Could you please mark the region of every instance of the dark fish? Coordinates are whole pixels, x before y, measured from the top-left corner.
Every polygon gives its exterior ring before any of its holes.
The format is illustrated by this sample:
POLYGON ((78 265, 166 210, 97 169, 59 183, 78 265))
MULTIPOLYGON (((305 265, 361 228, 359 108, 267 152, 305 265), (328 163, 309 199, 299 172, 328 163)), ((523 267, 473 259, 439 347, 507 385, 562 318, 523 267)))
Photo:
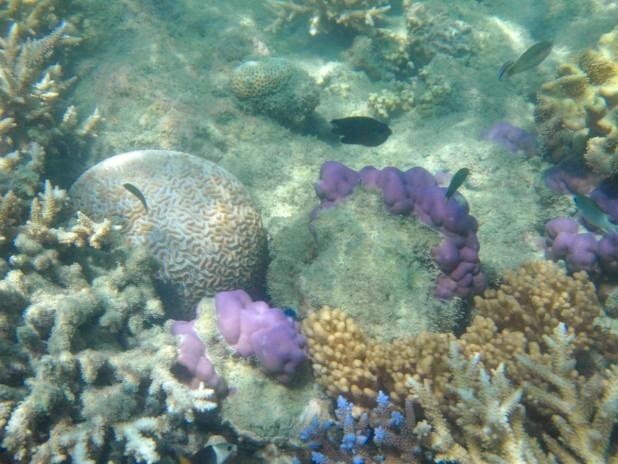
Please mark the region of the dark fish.
POLYGON ((124 182, 123 187, 132 194, 137 197, 142 204, 146 212, 148 213, 148 208, 146 200, 142 192, 134 185, 130 183, 125 183, 124 182))
POLYGON ((464 182, 470 173, 470 170, 467 168, 461 168, 454 174, 449 184, 445 197, 445 203, 454 195, 457 190, 464 182))
POLYGON ((618 233, 618 225, 612 223, 610 220, 608 215, 600 209, 596 202, 587 196, 583 195, 576 195, 573 199, 581 216, 583 217, 585 221, 599 229, 606 232, 611 232, 618 233))
POLYGON ((549 54, 552 50, 553 44, 551 41, 543 41, 535 44, 528 48, 515 62, 511 61, 505 62, 500 68, 498 72, 498 79, 501 81, 515 74, 525 71, 534 67, 541 63, 549 54))
POLYGON ((298 320, 298 315, 296 311, 292 308, 288 307, 283 307, 282 310, 286 317, 287 317, 295 321, 298 320))
POLYGON ((391 129, 384 123, 370 117, 358 116, 344 118, 331 120, 332 128, 333 133, 341 136, 340 141, 345 144, 357 144, 372 147, 377 146, 385 142, 392 133, 391 129))

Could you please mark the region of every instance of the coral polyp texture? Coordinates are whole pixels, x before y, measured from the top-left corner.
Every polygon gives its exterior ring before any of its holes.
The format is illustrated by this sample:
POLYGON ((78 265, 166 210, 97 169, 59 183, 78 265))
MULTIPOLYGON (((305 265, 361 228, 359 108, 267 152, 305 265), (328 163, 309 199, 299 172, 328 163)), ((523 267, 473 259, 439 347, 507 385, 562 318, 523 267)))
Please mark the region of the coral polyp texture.
POLYGON ((318 87, 310 76, 303 70, 285 59, 277 58, 264 58, 258 61, 247 61, 238 66, 234 71, 230 81, 230 88, 240 106, 251 112, 267 115, 284 124, 293 125, 302 124, 312 113, 319 102, 319 94, 318 87))
POLYGON ((109 217, 121 218, 124 222, 125 235, 130 243, 143 245, 161 262, 160 279, 169 284, 179 298, 180 313, 196 304, 201 297, 220 291, 239 287, 252 288, 258 283, 265 256, 265 235, 259 214, 245 188, 235 177, 216 164, 186 153, 158 150, 145 150, 121 154, 107 159, 86 171, 73 185, 70 190, 75 208, 84 212, 94 219, 109 217), (131 184, 143 194, 148 210, 138 197, 129 191, 123 184, 131 184))
POLYGON ((390 6, 386 0, 313 0, 298 2, 290 0, 269 0, 268 2, 277 17, 268 28, 274 30, 279 29, 282 25, 299 17, 308 17, 308 33, 313 36, 337 26, 348 28, 361 31, 365 31, 373 27, 382 16, 390 10, 390 6))
POLYGON ((596 48, 587 50, 576 55, 573 61, 561 65, 558 70, 558 79, 544 84, 539 92, 535 115, 542 147, 548 156, 556 162, 568 158, 581 158, 598 174, 606 178, 618 172, 618 27, 612 31, 601 36, 596 48))

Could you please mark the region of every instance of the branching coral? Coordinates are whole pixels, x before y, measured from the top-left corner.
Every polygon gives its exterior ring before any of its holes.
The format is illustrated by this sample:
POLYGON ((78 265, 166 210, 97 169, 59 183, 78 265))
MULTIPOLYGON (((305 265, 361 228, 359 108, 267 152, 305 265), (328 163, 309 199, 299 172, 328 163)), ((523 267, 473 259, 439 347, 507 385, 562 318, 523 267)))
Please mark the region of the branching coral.
POLYGON ((49 1, 33 2, 12 1, 0 13, 0 26, 7 31, 5 36, 0 38, 0 196, 12 190, 22 201, 22 206, 27 206, 41 184, 43 167, 45 163, 46 153, 54 155, 62 148, 82 146, 101 118, 97 111, 80 124, 75 108, 71 106, 63 113, 60 103, 63 94, 74 79, 63 80, 59 56, 64 47, 78 43, 79 39, 70 34, 73 29, 70 23, 58 20, 56 2, 49 1), (55 28, 49 26, 53 19, 55 28))
MULTIPOLYGON (((110 243, 109 221, 97 225, 82 215, 73 227, 57 227, 67 193, 47 183, 44 191, 32 203, 29 222, 18 227, 14 254, 8 258, 9 270, 0 282, 0 367, 1 445, 10 452, 16 462, 46 463, 71 459, 80 462, 93 462, 103 455, 133 457, 136 461, 158 462, 162 455, 161 442, 166 441, 165 453, 174 452, 169 448, 171 436, 180 428, 193 437, 190 453, 202 446, 207 436, 199 434, 192 424, 195 419, 216 407, 213 390, 203 388, 193 390, 176 380, 171 371, 177 356, 174 339, 160 326, 164 315, 162 305, 156 295, 151 277, 154 265, 143 249, 135 248, 131 251, 110 243)), ((176 451, 184 450, 185 443, 178 441, 176 451)))
MULTIPOLYGON (((618 419, 615 414, 616 368, 612 367, 603 374, 587 357, 594 353, 603 355, 601 365, 616 356, 617 337, 595 323, 602 312, 594 288, 584 272, 570 277, 553 262, 526 263, 507 276, 498 290, 488 290, 483 297, 475 298, 476 312, 470 325, 461 336, 424 332, 414 338, 396 340, 383 345, 366 336, 350 317, 337 310, 327 309, 310 314, 304 324, 310 353, 318 380, 332 396, 340 394, 357 402, 359 406, 368 407, 370 392, 382 389, 389 392, 395 403, 402 407, 404 400, 419 399, 429 424, 416 429, 424 444, 439 454, 440 459, 453 459, 459 462, 532 462, 545 463, 554 462, 528 434, 553 421, 543 440, 549 448, 566 447, 558 456, 573 455, 580 459, 583 452, 568 448, 567 441, 580 448, 587 444, 598 454, 602 443, 607 456, 608 430, 618 419), (587 370, 598 370, 590 379, 575 368, 575 356, 580 357, 587 370), (559 333, 554 330, 560 323, 568 337, 568 347, 559 344, 559 333), (591 430, 588 435, 571 440, 576 424, 583 424, 578 433, 591 430), (575 402, 582 407, 566 414, 575 402), (526 417, 523 406, 535 413, 526 417), (594 411, 609 411, 608 416, 594 411)), ((605 462, 572 459, 560 462, 605 462)))
POLYGON ((376 22, 381 19, 384 14, 390 10, 390 5, 384 0, 310 0, 298 3, 292 0, 268 0, 270 5, 275 14, 275 19, 268 29, 277 30, 284 24, 294 20, 298 17, 309 16, 309 34, 315 36, 324 30, 337 25, 356 30, 365 30, 374 26, 376 22))
POLYGON ((574 463, 581 462, 595 464, 618 462, 618 449, 614 443, 612 448, 612 432, 618 420, 618 365, 613 365, 604 372, 599 372, 587 379, 572 379, 571 373, 575 365, 576 335, 569 332, 564 324, 560 324, 553 332, 552 336, 545 335, 543 338, 551 356, 550 366, 537 364, 533 359, 525 355, 517 355, 518 362, 533 375, 551 388, 541 388, 531 383, 525 384, 526 396, 552 411, 551 421, 559 434, 559 440, 548 433, 542 433, 543 440, 549 451, 563 463, 574 463))
POLYGON ((539 92, 535 115, 544 152, 555 161, 573 157, 585 159, 586 163, 599 175, 608 177, 618 172, 618 27, 611 32, 601 36, 596 49, 589 49, 575 56, 572 61, 560 66, 557 79, 544 84, 539 92))

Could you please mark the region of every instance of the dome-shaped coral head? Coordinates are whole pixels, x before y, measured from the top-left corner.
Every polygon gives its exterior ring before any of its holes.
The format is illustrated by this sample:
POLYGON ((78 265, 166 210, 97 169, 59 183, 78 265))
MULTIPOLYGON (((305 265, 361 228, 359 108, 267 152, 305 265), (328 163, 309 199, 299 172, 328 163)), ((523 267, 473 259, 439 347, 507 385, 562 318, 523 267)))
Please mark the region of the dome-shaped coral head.
POLYGON ((306 357, 306 339, 301 335, 298 323, 286 315, 281 309, 269 307, 267 303, 259 301, 254 302, 248 294, 242 290, 223 292, 215 294, 215 307, 217 319, 217 327, 227 343, 235 349, 237 353, 244 357, 255 356, 262 370, 266 373, 285 383, 289 382, 306 357))
POLYGON ((312 78, 303 70, 285 59, 277 58, 265 58, 258 61, 248 61, 241 64, 234 70, 230 82, 230 88, 232 93, 241 107, 250 112, 267 115, 285 125, 295 126, 302 125, 313 112, 319 101, 319 90, 312 78))
POLYGON ((234 176, 216 164, 186 153, 161 150, 142 150, 117 155, 107 159, 89 169, 71 186, 70 193, 75 209, 82 211, 95 220, 114 217, 123 218, 124 224, 123 232, 130 245, 144 245, 161 264, 158 277, 170 290, 178 307, 173 315, 178 318, 187 318, 192 315, 192 309, 203 296, 212 296, 215 292, 240 287, 253 288, 264 270, 266 241, 260 216, 245 188, 234 176), (147 209, 139 198, 125 187, 126 183, 134 186, 143 196, 147 209))

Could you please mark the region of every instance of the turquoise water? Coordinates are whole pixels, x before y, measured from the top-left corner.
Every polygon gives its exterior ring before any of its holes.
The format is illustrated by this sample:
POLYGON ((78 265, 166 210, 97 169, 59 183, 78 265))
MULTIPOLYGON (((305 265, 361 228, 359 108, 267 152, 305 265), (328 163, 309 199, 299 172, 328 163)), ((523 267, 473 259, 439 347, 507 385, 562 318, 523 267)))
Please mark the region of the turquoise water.
POLYGON ((558 1, 399 1, 373 0, 171 1, 19 0, 0 4, 0 462, 32 463, 199 463, 618 462, 617 274, 618 262, 618 3, 610 0, 558 1))

